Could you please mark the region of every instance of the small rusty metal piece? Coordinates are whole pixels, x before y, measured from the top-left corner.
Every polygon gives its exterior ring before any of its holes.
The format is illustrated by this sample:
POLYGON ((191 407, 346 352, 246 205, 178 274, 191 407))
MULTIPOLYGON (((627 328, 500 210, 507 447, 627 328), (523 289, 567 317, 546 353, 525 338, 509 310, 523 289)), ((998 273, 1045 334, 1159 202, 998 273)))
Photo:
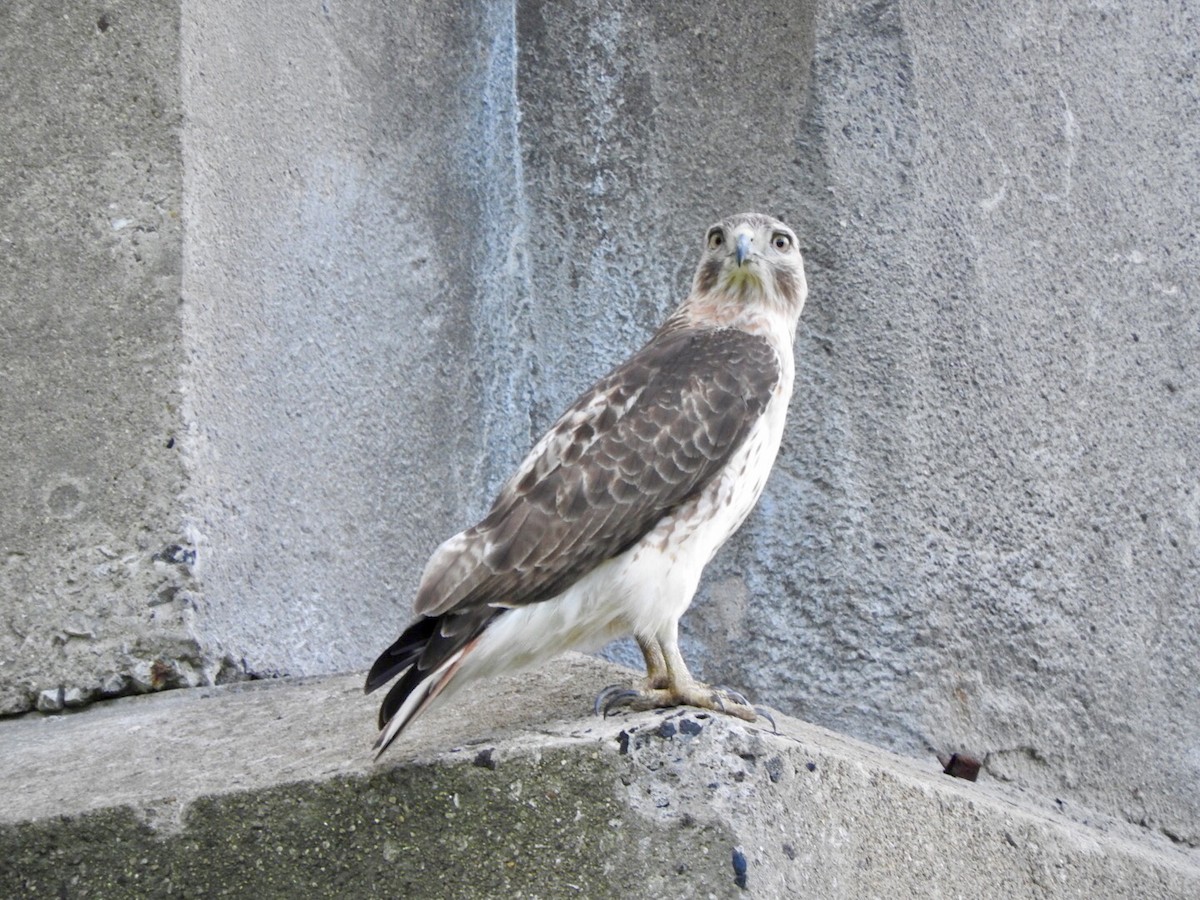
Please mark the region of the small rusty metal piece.
POLYGON ((953 777, 960 778, 973 782, 977 780, 978 774, 981 767, 980 761, 970 756, 955 753, 948 756, 941 754, 937 754, 937 758, 942 765, 944 773, 953 777))
POLYGON ((153 689, 160 689, 168 684, 176 673, 175 667, 170 663, 162 659, 155 659, 150 666, 150 682, 153 689))

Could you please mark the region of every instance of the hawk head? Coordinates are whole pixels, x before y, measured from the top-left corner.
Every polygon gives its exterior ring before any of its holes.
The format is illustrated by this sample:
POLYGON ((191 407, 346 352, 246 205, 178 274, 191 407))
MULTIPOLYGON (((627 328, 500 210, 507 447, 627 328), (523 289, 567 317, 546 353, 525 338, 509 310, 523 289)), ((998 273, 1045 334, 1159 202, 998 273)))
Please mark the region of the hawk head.
POLYGON ((747 213, 731 217, 711 226, 706 233, 704 254, 697 269, 693 284, 693 297, 743 304, 762 303, 771 309, 793 318, 799 315, 807 293, 803 264, 795 233, 780 221, 762 214, 747 213))

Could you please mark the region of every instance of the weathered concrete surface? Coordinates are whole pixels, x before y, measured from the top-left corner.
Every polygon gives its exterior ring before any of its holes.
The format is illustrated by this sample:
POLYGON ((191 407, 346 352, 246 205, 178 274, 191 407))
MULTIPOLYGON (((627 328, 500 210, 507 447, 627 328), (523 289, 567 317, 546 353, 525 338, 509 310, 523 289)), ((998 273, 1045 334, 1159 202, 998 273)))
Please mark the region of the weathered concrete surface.
POLYGON ((371 699, 362 697, 360 676, 208 688, 114 701, 73 715, 0 721, 0 778, 7 790, 0 816, 0 894, 11 896, 466 896, 742 896, 733 859, 740 853, 749 896, 1191 897, 1200 891, 1196 854, 1104 817, 1082 825, 1083 811, 991 783, 968 784, 940 775, 934 761, 913 762, 784 717, 779 732, 692 710, 597 719, 586 713, 593 690, 632 673, 574 655, 527 681, 496 684, 422 722, 378 765, 369 761, 371 699))
POLYGON ((0 382, 0 714, 78 704, 103 696, 220 678, 221 659, 201 648, 189 629, 196 590, 184 548, 181 496, 184 480, 179 447, 182 340, 179 306, 182 243, 178 12, 169 4, 0 4, 0 382))
POLYGON ((639 343, 684 289, 700 227, 719 215, 753 206, 784 216, 803 234, 812 290, 797 349, 799 387, 779 464, 758 512, 717 562, 685 626, 685 649, 699 672, 818 723, 918 757, 937 746, 979 754, 990 774, 1200 844, 1200 656, 1194 624, 1200 617, 1200 396, 1196 381, 1200 113, 1194 15, 1182 1, 961 3, 920 0, 703 5, 494 3, 415 16, 360 2, 222 4, 200 0, 183 9, 3 6, 1 167, 3 335, 0 479, 4 555, 0 596, 0 709, 83 701, 99 692, 227 678, 226 657, 251 673, 318 673, 364 667, 403 622, 421 564, 435 544, 481 512, 504 472, 579 388, 639 343))
POLYGON ((305 674, 361 668, 400 620, 425 555, 468 509, 479 509, 494 447, 510 454, 529 441, 528 411, 510 417, 517 399, 494 403, 527 368, 528 335, 509 336, 527 296, 520 273, 524 219, 520 211, 512 139, 512 21, 447 6, 419 16, 403 5, 333 3, 306 7, 198 1, 184 10, 185 202, 188 236, 184 275, 185 339, 190 363, 186 402, 190 529, 205 596, 200 626, 207 639, 232 648, 252 672, 305 674))
POLYGON ((1200 392, 1196 377, 1200 306, 1191 295, 1200 267, 1194 224, 1200 214, 1200 113, 1194 17, 1185 4, 1041 2, 1007 4, 823 2, 779 9, 620 4, 519 4, 521 144, 531 219, 556 239, 530 241, 538 358, 534 423, 544 426, 590 376, 637 344, 683 287, 694 260, 687 243, 708 221, 733 208, 762 207, 792 222, 803 236, 812 288, 797 347, 798 387, 781 457, 758 512, 716 561, 684 626, 685 649, 706 677, 752 688, 760 698, 834 728, 913 754, 933 745, 972 748, 996 776, 1076 798, 1200 845, 1200 691, 1200 649, 1194 624, 1200 617, 1200 392), (579 345, 578 334, 595 334, 593 351, 579 345))
POLYGON ((811 235, 811 296, 798 353, 798 397, 765 505, 734 553, 744 584, 714 582, 725 594, 749 598, 730 647, 722 630, 701 626, 713 606, 697 608, 695 635, 709 644, 721 680, 754 687, 761 697, 813 721, 910 753, 928 745, 961 747, 986 756, 990 774, 1110 811, 1200 846, 1200 654, 1195 623, 1200 619, 1200 387, 1197 377, 1200 186, 1200 106, 1195 11, 1184 4, 1026 2, 1014 5, 907 2, 820 4, 810 105, 798 170, 810 183, 803 232, 811 235))

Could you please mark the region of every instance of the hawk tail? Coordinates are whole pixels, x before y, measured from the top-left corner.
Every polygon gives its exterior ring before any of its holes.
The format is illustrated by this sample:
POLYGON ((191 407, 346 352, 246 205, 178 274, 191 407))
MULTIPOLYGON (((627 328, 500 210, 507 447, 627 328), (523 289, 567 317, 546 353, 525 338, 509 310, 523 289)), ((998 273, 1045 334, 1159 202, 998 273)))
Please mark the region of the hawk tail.
POLYGON ((381 704, 378 721, 380 734, 374 746, 377 756, 383 752, 408 724, 427 708, 449 685, 466 657, 476 645, 481 629, 472 634, 458 634, 447 616, 420 617, 406 629, 396 641, 376 660, 366 679, 365 692, 370 693, 399 675, 399 679, 390 689, 381 704))
POLYGON ((439 622, 437 617, 421 617, 404 631, 396 641, 379 656, 369 671, 364 688, 365 693, 369 694, 393 679, 419 659, 437 630, 439 622))

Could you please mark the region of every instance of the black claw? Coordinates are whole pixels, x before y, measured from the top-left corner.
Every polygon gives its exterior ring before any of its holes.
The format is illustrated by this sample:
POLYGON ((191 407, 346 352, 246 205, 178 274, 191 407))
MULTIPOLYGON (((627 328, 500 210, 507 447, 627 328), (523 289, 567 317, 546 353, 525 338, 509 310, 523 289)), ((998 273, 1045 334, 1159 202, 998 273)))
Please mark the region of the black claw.
POLYGON ((613 684, 606 687, 599 692, 595 699, 594 706, 594 715, 601 716, 603 713, 606 717, 607 711, 605 704, 610 696, 626 689, 625 685, 619 684, 613 684))
POLYGON ((718 686, 716 690, 718 694, 723 693, 725 697, 734 702, 744 706, 750 706, 752 705, 746 696, 739 691, 733 689, 725 686, 718 686))
POLYGON ((774 733, 778 735, 778 729, 775 721, 772 715, 765 707, 759 706, 752 707, 758 716, 767 720, 771 725, 774 733))
POLYGON ((608 699, 603 708, 603 715, 606 718, 610 711, 616 707, 623 705, 625 701, 641 696, 641 692, 634 689, 624 689, 613 695, 608 699))

